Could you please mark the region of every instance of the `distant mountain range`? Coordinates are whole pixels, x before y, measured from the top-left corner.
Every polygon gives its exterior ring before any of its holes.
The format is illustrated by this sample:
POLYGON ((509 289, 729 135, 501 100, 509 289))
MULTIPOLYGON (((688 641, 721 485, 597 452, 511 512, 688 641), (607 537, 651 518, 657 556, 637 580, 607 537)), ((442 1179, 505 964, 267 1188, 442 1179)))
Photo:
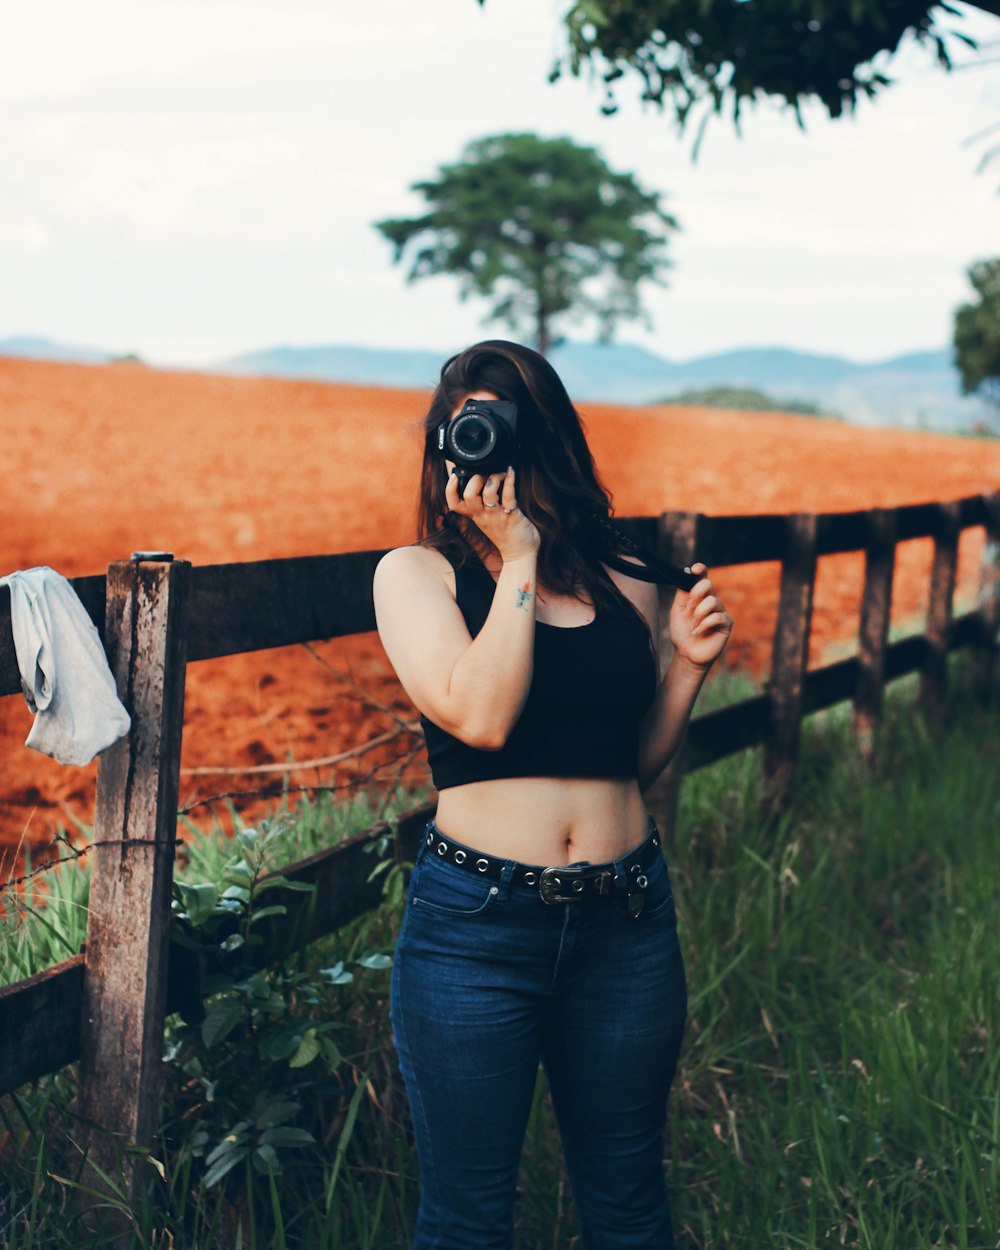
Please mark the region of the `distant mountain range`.
MULTIPOLYGON (((961 395, 959 377, 948 349, 909 353, 866 365, 837 356, 813 354, 780 347, 739 349, 674 362, 636 345, 568 343, 552 352, 552 361, 575 399, 640 405, 668 400, 687 390, 724 386, 757 388, 780 401, 806 401, 856 424, 961 431, 984 427, 1000 435, 1000 412, 979 399, 961 395)), ((213 366, 210 371, 239 375, 257 375, 409 388, 432 388, 447 352, 393 350, 333 344, 309 347, 278 346, 232 357, 213 366)), ((0 340, 0 355, 103 364, 115 357, 109 352, 52 342, 42 338, 17 337, 0 340)))

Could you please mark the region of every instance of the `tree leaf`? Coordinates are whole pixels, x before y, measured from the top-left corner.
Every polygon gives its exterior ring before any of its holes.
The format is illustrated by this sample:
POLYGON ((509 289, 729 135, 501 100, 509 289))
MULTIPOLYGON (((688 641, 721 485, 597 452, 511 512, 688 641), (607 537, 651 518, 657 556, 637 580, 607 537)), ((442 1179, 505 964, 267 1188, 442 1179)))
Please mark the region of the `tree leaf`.
POLYGON ((273 915, 287 915, 287 907, 280 904, 275 904, 253 911, 250 921, 250 925, 261 919, 273 915))
POLYGON ((289 1061, 289 1067, 294 1068, 305 1067, 315 1059, 319 1052, 320 1048, 319 1040, 316 1035, 315 1029, 310 1028, 303 1037, 295 1053, 289 1061))
POLYGON ((255 898, 267 891, 279 887, 293 891, 304 892, 311 892, 315 890, 316 886, 312 883, 294 881, 280 875, 266 877, 258 882, 254 892, 255 898))
POLYGON ((250 1125, 250 1121, 243 1120, 232 1126, 223 1139, 209 1154, 206 1158, 206 1163, 210 1165, 227 1153, 237 1150, 246 1142, 246 1132, 250 1125))
POLYGON ((278 1028, 272 1033, 263 1037, 258 1037, 257 1048, 259 1057, 270 1060, 280 1060, 288 1058, 296 1051, 302 1040, 302 1030, 301 1025, 294 1023, 278 1028))
POLYGON ((242 1005, 237 997, 224 997, 214 1001, 209 1007, 201 1027, 202 1041, 209 1050, 225 1037, 236 1025, 242 1017, 242 1005))
POLYGON ((268 1130, 261 1134, 259 1140, 260 1144, 268 1144, 278 1147, 302 1147, 315 1144, 315 1137, 307 1130, 290 1126, 279 1126, 268 1130))
POLYGON ((265 1144, 258 1147, 252 1155, 252 1163, 255 1170, 259 1173, 265 1175, 269 1172, 280 1174, 280 1163, 277 1153, 272 1144, 265 1144))
POLYGON ((346 984, 354 980, 353 973, 344 970, 344 963, 342 960, 330 968, 320 969, 320 973, 328 983, 335 985, 346 984))
POLYGON ((356 961, 359 965, 369 969, 378 970, 383 970, 391 966, 392 962, 392 957, 386 954, 378 952, 369 952, 356 961))
POLYGON ((202 1184, 207 1187, 215 1185, 230 1171, 247 1157, 249 1150, 245 1145, 219 1158, 217 1162, 210 1168, 203 1178, 202 1184))
POLYGON ((214 912, 218 898, 218 888, 212 883, 202 883, 189 885, 178 881, 177 886, 186 915, 192 924, 201 925, 214 912))
POLYGON ((248 903, 251 897, 250 890, 242 886, 234 885, 229 885, 223 892, 222 899, 234 900, 244 903, 248 903))
POLYGON ((255 1119, 256 1126, 260 1130, 271 1128, 284 1122, 291 1118, 301 1110, 301 1103, 285 1099, 279 1097, 268 1101, 264 1105, 257 1113, 255 1119))

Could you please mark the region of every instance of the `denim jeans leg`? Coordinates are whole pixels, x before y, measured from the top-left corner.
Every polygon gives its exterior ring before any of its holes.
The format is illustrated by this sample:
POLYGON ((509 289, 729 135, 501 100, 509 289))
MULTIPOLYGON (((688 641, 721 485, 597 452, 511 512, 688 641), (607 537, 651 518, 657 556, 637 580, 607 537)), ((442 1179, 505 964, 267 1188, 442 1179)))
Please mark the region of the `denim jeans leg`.
POLYGON ((423 872, 417 861, 407 913, 395 954, 392 983, 392 1018, 396 1046, 410 1104, 421 1171, 421 1200, 412 1250, 509 1250, 513 1246, 514 1210, 518 1165, 538 1071, 540 1049, 538 996, 533 986, 537 950, 530 930, 506 923, 500 901, 483 911, 465 891, 486 889, 481 881, 461 877, 455 869, 432 863, 423 872))
POLYGON ((581 910, 574 944, 544 1024, 543 1054, 586 1250, 669 1250, 674 1245, 664 1175, 664 1131, 667 1096, 677 1063, 686 1015, 686 983, 665 867, 650 870, 649 911, 633 920, 622 907, 581 910))

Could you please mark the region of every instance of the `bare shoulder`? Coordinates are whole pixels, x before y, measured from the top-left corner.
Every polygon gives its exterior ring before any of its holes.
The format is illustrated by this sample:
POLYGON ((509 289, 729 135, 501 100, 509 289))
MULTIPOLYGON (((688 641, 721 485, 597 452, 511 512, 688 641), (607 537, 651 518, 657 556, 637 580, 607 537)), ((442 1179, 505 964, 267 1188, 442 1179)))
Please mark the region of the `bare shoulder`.
POLYGON ((454 595, 454 570, 445 556, 434 548, 414 544, 390 550, 381 558, 376 567, 374 576, 376 587, 397 584, 411 585, 416 582, 436 581, 450 588, 454 595))

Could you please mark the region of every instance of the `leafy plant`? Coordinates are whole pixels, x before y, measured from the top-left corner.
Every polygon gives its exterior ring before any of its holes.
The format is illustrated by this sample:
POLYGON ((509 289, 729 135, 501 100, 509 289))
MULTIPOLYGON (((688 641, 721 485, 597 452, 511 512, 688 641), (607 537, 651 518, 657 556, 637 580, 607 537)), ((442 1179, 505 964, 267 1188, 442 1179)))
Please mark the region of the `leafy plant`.
MULTIPOLYGON (((203 1185, 217 1185, 247 1162, 259 1175, 281 1175, 287 1152, 317 1145, 315 1134, 297 1122, 306 1106, 319 1098, 338 1105, 353 1093, 338 1076, 346 1061, 337 1043, 339 990, 355 978, 343 959, 328 967, 310 968, 302 950, 259 951, 265 942, 260 921, 288 913, 282 895, 290 891, 314 892, 314 886, 267 873, 286 824, 262 821, 259 827, 237 831, 234 854, 224 863, 221 882, 174 882, 171 951, 192 976, 183 1010, 168 1022, 164 1059, 184 1075, 183 1135, 177 1142, 180 1155, 204 1160, 203 1185)), ((363 971, 382 971, 392 962, 388 955, 371 949, 352 961, 363 971)))

